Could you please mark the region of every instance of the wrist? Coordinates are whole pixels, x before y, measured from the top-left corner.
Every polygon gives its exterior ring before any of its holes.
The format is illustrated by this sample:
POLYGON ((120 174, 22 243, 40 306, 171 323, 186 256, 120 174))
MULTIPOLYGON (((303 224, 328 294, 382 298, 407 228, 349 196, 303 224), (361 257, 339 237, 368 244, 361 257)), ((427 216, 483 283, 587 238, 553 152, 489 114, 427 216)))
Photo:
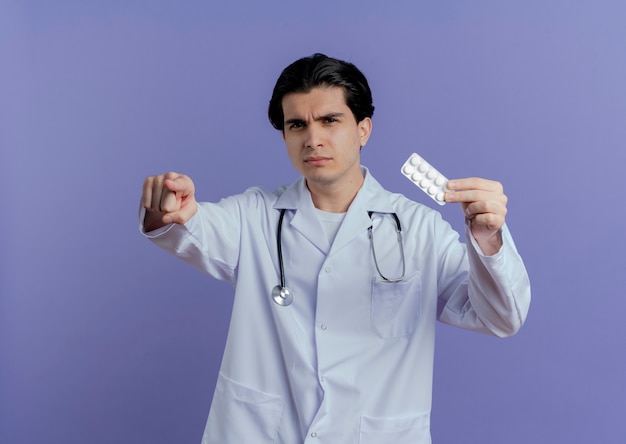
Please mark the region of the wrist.
POLYGON ((502 235, 502 230, 500 229, 493 233, 489 236, 477 236, 472 232, 473 236, 480 248, 482 252, 485 256, 491 256, 499 252, 503 244, 502 235))
POLYGON ((153 231, 168 225, 168 224, 163 222, 163 217, 165 213, 159 212, 150 211, 146 211, 145 216, 143 222, 143 228, 146 233, 153 231))

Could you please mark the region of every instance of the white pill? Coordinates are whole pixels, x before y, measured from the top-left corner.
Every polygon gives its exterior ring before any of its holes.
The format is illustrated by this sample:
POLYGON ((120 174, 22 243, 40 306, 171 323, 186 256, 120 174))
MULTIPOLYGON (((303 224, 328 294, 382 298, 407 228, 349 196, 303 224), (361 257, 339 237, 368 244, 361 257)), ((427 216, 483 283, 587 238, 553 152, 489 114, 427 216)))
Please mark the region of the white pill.
POLYGON ((401 169, 402 174, 420 188, 435 201, 441 205, 445 205, 445 193, 447 190, 445 186, 448 180, 443 175, 417 154, 413 153, 404 164, 401 169))

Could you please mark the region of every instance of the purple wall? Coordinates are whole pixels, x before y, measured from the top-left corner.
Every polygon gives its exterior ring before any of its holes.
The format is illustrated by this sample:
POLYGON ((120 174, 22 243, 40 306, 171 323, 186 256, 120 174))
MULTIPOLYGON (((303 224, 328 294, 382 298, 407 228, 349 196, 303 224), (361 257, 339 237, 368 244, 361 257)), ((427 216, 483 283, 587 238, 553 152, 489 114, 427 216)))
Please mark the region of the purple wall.
MULTIPOLYGON (((375 99, 374 133, 362 160, 384 185, 431 205, 398 171, 410 152, 418 151, 450 177, 477 175, 502 180, 510 198, 509 224, 530 271, 534 297, 528 322, 519 335, 505 341, 441 326, 439 330, 432 429, 435 443, 532 444, 624 442, 626 402, 626 299, 624 293, 624 167, 626 156, 626 4, 622 1, 358 1, 315 3, 277 1, 104 1, 100 2, 3 0, 0 5, 0 270, 0 442, 9 444, 52 443, 199 443, 207 414, 227 329, 231 287, 209 279, 157 249, 138 235, 136 216, 143 176, 171 170, 186 172, 196 180, 199 199, 214 200, 256 184, 272 188, 295 179, 280 137, 264 117, 271 89, 281 69, 296 58, 319 51, 355 62, 369 76, 375 99)), ((442 212, 457 228, 461 223, 460 209, 447 205, 442 212)))

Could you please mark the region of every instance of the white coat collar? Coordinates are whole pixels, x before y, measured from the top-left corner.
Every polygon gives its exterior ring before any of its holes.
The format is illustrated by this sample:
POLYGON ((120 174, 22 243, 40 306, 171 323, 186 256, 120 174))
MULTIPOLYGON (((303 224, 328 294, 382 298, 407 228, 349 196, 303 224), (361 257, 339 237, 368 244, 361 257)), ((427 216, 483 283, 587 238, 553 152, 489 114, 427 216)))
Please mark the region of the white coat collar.
MULTIPOLYGON (((332 246, 332 250, 336 251, 344 246, 363 231, 368 229, 372 225, 368 212, 390 213, 394 211, 388 192, 379 184, 366 167, 361 167, 364 175, 364 183, 351 204, 342 225, 332 246)), ((331 249, 322 226, 318 219, 309 190, 306 186, 305 179, 301 177, 289 187, 285 188, 278 198, 273 207, 277 209, 295 210, 295 213, 289 224, 306 237, 318 248, 328 254, 331 249)))

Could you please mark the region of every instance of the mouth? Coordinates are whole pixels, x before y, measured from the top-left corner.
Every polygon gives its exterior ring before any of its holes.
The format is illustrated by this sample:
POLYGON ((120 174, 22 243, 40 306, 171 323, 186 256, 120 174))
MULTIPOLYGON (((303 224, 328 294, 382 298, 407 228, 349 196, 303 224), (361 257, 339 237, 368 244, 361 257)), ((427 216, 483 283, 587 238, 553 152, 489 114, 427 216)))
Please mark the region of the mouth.
POLYGON ((329 162, 330 162, 331 158, 322 156, 310 156, 305 159, 305 163, 306 163, 312 166, 322 166, 329 162))

